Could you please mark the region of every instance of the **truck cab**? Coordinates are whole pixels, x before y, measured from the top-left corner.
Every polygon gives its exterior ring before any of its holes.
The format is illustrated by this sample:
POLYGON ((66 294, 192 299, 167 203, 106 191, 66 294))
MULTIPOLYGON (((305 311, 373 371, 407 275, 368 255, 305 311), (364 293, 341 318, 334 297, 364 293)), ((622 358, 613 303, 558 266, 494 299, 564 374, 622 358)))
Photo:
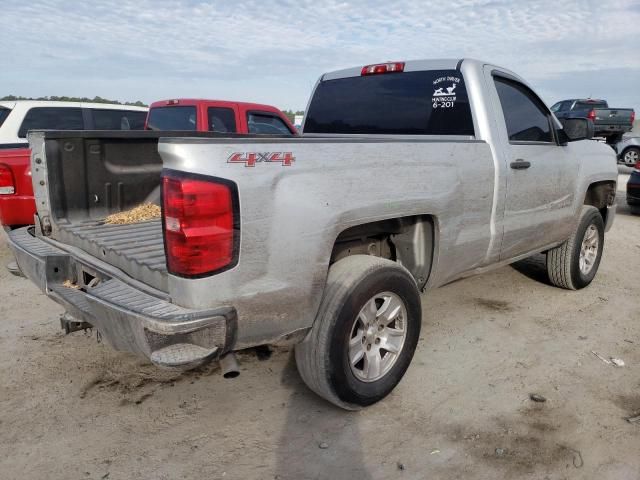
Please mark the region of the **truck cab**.
POLYGON ((278 108, 268 105, 240 102, 200 99, 172 99, 154 102, 150 107, 146 123, 146 130, 183 131, 209 132, 242 134, 254 134, 297 135, 297 131, 282 112, 278 108))

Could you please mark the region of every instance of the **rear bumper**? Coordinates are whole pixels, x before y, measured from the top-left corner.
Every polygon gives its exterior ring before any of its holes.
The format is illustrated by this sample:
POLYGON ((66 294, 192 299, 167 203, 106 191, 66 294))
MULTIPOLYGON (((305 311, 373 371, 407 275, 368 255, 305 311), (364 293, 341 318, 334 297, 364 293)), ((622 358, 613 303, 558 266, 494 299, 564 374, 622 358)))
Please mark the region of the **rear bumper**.
POLYGON ((596 123, 594 126, 596 136, 600 135, 604 135, 624 133, 631 131, 632 127, 630 125, 614 124, 604 124, 596 123))
POLYGON ((34 196, 0 195, 0 224, 10 227, 26 225, 32 225, 34 222, 34 215, 36 211, 34 196))
POLYGON ((9 244, 23 273, 31 280, 49 297, 64 307, 71 316, 79 322, 87 322, 97 329, 114 348, 143 355, 158 365, 173 367, 191 367, 218 357, 232 348, 235 342, 236 326, 236 310, 230 307, 202 311, 183 308, 172 303, 166 294, 159 292, 151 292, 131 279, 115 278, 110 268, 101 268, 100 260, 90 264, 77 258, 68 252, 32 235, 26 227, 9 232, 9 244), (69 280, 75 288, 69 288, 69 280))

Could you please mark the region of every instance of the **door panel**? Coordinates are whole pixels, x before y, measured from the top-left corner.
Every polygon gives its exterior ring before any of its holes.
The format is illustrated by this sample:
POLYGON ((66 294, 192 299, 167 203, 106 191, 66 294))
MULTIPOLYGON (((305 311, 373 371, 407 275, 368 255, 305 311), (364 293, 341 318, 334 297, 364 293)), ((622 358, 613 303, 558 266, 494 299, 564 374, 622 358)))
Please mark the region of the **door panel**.
POLYGON ((572 209, 576 187, 576 181, 579 165, 566 148, 557 144, 551 113, 540 99, 525 85, 513 78, 492 70, 486 73, 497 104, 496 110, 498 127, 505 145, 504 152, 506 163, 507 188, 503 224, 503 235, 500 259, 506 260, 567 238, 572 225, 572 209))
POLYGON ((504 230, 501 254, 501 259, 508 259, 567 237, 572 224, 571 218, 575 192, 577 172, 579 167, 566 148, 555 144, 543 145, 527 145, 509 144, 509 163, 521 160, 530 162, 530 167, 522 170, 510 168, 507 174, 507 197, 504 216, 504 230))

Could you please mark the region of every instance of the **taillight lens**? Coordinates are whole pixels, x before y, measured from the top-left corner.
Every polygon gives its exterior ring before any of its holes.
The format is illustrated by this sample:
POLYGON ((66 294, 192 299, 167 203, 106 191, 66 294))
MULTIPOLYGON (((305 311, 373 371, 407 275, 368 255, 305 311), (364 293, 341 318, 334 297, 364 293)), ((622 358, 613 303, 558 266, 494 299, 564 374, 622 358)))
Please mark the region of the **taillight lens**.
POLYGON ((163 225, 168 272, 172 274, 187 277, 205 276, 231 268, 237 264, 239 249, 239 227, 237 190, 234 183, 221 179, 188 175, 164 171, 162 180, 163 225))
POLYGON ((635 112, 633 109, 630 116, 630 120, 632 124, 635 120, 635 112))
POLYGON ((390 73, 399 73, 404 71, 405 63, 403 62, 388 62, 390 63, 377 64, 364 66, 361 71, 361 75, 364 76, 379 74, 390 73))
POLYGON ((590 110, 588 114, 587 113, 587 118, 593 121, 595 121, 596 117, 596 113, 595 110, 590 110))
POLYGON ((0 164, 0 195, 6 195, 15 193, 15 183, 13 174, 9 166, 4 164, 0 164))

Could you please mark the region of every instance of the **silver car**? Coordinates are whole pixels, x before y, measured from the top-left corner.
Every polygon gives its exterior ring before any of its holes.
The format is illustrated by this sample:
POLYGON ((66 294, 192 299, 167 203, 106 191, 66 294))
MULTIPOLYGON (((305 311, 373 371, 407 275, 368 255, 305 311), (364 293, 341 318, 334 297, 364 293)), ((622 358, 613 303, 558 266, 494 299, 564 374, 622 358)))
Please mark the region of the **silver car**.
POLYGON ((640 160, 640 135, 634 133, 632 134, 628 134, 623 137, 621 141, 614 145, 614 149, 618 155, 618 162, 633 168, 640 160))

